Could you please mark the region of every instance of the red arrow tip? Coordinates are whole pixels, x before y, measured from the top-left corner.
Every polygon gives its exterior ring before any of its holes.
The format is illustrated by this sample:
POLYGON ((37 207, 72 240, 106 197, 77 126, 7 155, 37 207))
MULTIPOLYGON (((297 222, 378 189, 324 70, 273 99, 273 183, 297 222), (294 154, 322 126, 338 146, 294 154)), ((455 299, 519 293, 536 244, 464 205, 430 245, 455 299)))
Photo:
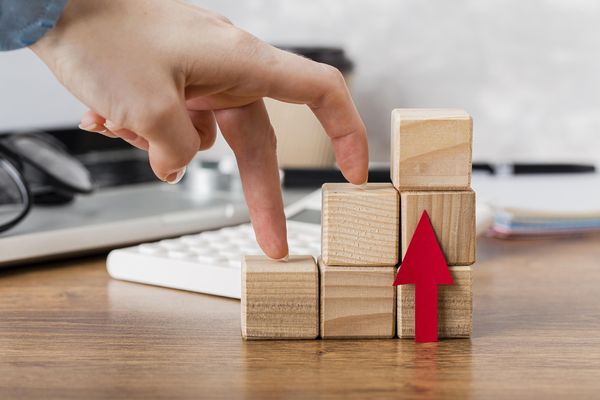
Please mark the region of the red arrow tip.
POLYGON ((429 284, 433 285, 442 284, 453 284, 452 278, 448 270, 445 258, 439 244, 429 218, 427 212, 423 211, 400 267, 394 283, 395 286, 403 284, 429 284))

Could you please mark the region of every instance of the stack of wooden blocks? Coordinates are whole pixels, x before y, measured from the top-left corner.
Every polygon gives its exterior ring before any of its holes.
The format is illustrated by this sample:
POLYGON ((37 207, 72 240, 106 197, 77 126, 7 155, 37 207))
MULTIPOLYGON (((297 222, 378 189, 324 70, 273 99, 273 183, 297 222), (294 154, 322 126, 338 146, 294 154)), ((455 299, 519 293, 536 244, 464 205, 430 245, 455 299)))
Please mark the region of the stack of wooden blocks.
POLYGON ((438 307, 438 333, 440 337, 467 337, 471 335, 472 319, 471 266, 475 260, 475 194, 471 189, 472 119, 465 111, 448 109, 397 109, 392 112, 391 167, 392 184, 374 183, 360 187, 349 184, 335 183, 325 184, 322 189, 322 256, 316 261, 310 256, 291 256, 288 262, 273 261, 261 256, 245 256, 242 267, 242 336, 247 339, 381 338, 414 337, 414 285, 392 286, 400 259, 405 253, 423 210, 428 214, 454 281, 454 285, 439 286, 438 307))

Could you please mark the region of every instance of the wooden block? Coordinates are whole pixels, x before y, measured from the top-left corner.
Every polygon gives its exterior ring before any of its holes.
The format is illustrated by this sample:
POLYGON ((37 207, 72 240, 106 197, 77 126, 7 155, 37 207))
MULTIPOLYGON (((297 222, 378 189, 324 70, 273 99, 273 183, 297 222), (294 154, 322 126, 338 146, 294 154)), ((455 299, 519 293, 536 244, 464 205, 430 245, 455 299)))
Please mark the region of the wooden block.
POLYGON ((396 306, 395 289, 393 285, 395 274, 395 267, 328 266, 319 259, 320 287, 320 330, 322 338, 393 338, 395 333, 395 310, 396 306))
POLYGON ((363 188, 351 184, 341 183, 328 183, 323 185, 322 192, 322 255, 323 261, 326 265, 337 266, 349 265, 366 266, 395 266, 398 261, 399 218, 399 194, 390 183, 372 183, 363 188))
POLYGON ((394 186, 400 190, 455 190, 466 189, 470 187, 472 163, 472 119, 465 111, 456 109, 394 109, 392 113, 391 154, 391 176, 394 186))
POLYGON ((466 191, 408 192, 401 192, 401 230, 402 258, 404 256, 423 211, 427 211, 448 265, 469 265, 475 263, 475 242, 476 236, 475 213, 475 193, 471 190, 466 191))
MULTIPOLYGON (((452 338, 469 337, 472 332, 472 271, 470 266, 458 266, 449 268, 454 281, 454 285, 438 285, 438 337, 443 338, 452 338)), ((413 338, 415 333, 414 285, 399 285, 397 289, 397 330, 399 338, 413 338)))
POLYGON ((285 262, 271 260, 263 256, 245 256, 242 262, 241 335, 246 339, 315 339, 318 335, 318 271, 316 263, 311 256, 290 256, 289 261, 285 262))

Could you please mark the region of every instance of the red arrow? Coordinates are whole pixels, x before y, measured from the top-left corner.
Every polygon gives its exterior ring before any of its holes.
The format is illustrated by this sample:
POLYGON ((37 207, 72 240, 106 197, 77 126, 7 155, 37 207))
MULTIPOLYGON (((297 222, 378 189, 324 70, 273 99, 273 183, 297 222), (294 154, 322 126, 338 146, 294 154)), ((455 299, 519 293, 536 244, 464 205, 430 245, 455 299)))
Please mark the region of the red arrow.
POLYGON ((437 342, 438 324, 437 318, 438 290, 437 285, 443 284, 448 285, 453 284, 453 280, 449 272, 445 259, 426 211, 423 211, 395 280, 394 286, 406 284, 415 284, 415 342, 437 342))

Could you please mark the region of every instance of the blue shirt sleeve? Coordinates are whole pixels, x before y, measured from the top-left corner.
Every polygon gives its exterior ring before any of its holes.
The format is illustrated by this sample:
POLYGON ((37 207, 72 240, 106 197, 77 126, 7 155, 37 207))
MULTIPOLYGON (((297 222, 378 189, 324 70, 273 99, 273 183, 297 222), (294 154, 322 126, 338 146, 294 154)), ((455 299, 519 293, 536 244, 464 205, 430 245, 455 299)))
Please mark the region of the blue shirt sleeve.
POLYGON ((53 28, 60 17, 68 1, 69 0, 0 0, 0 51, 11 50, 29 46, 35 43, 47 32, 53 28))

